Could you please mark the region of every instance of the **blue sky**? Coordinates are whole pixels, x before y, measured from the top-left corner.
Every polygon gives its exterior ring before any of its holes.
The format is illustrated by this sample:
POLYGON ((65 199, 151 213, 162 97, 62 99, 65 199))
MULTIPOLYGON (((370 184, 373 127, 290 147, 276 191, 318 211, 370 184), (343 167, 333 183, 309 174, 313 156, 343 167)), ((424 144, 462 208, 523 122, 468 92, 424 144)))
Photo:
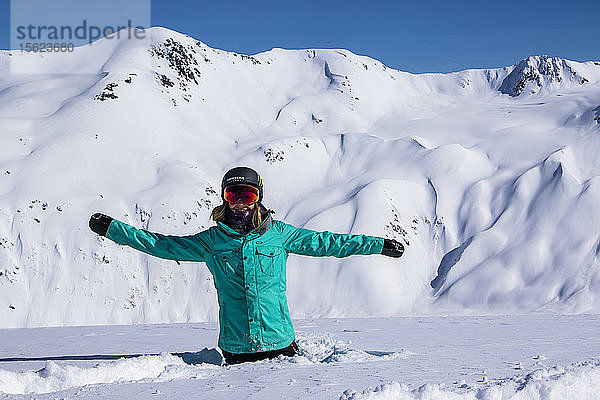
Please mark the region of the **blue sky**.
MULTIPOLYGON (((162 26, 187 34, 213 47, 248 54, 252 54, 278 47, 291 49, 304 48, 342 48, 377 59, 390 67, 411 72, 445 72, 473 68, 499 67, 513 64, 530 55, 547 54, 580 61, 600 59, 600 1, 594 1, 497 2, 477 1, 465 1, 458 3, 446 1, 368 1, 340 0, 318 1, 309 0, 297 1, 272 0, 216 1, 153 0, 151 4, 151 25, 162 26)), ((0 49, 10 48, 10 0, 0 0, 0 49)))

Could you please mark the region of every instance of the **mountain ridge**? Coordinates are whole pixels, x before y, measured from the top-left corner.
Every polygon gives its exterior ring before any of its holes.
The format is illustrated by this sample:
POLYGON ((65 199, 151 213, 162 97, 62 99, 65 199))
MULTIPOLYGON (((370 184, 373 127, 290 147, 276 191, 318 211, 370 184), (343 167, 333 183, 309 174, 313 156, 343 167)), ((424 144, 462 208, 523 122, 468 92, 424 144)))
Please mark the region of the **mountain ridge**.
MULTIPOLYGON (((318 52, 320 57, 329 58, 336 55, 352 59, 366 69, 370 66, 414 78, 433 76, 469 76, 464 80, 457 79, 456 84, 464 89, 474 79, 480 79, 474 75, 483 74, 493 89, 513 97, 536 94, 542 91, 553 91, 569 87, 569 82, 574 86, 600 82, 600 61, 577 62, 545 55, 529 56, 512 65, 498 68, 467 69, 462 71, 443 73, 410 73, 394 69, 373 58, 358 55, 346 49, 306 49, 290 50, 276 48, 251 55, 246 55, 231 51, 214 49, 187 35, 161 27, 154 27, 145 30, 150 33, 149 38, 139 41, 147 44, 151 58, 168 56, 173 51, 178 51, 179 62, 185 58, 186 62, 198 62, 196 55, 208 63, 207 53, 212 53, 237 58, 241 61, 248 60, 255 64, 259 64, 262 57, 268 65, 276 55, 304 55, 309 58, 315 58, 318 52), (162 51, 157 52, 157 48, 162 47, 162 51), (170 48, 170 52, 165 52, 165 48, 170 48)), ((102 38, 91 44, 76 48, 75 52, 85 49, 89 52, 94 46, 107 48, 110 43, 127 43, 125 39, 114 39, 102 38)), ((33 56, 29 54, 19 54, 15 51, 3 50, 0 54, 0 60, 2 53, 10 58, 16 55, 23 56, 33 56)), ((111 59, 102 66, 102 69, 111 64, 111 59)), ((150 60, 139 63, 147 64, 150 60)))

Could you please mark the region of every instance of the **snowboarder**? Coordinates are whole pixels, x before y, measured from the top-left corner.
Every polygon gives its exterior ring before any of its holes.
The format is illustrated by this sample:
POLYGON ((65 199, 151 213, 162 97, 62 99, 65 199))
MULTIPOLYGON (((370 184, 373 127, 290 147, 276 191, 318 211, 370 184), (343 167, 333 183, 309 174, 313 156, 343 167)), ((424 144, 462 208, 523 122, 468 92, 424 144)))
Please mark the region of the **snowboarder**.
POLYGON ((401 257, 405 248, 400 242, 373 236, 319 232, 293 226, 271 218, 272 211, 262 206, 263 190, 262 179, 256 171, 247 167, 237 167, 228 171, 223 177, 221 191, 223 203, 214 209, 211 215, 217 225, 191 236, 168 236, 139 229, 100 213, 93 214, 89 222, 91 230, 119 244, 128 246, 157 257, 179 261, 205 262, 213 277, 218 296, 220 329, 218 343, 227 364, 231 364, 273 358, 279 355, 294 356, 298 351, 286 297, 286 261, 289 253, 313 256, 325 256, 344 257, 355 255, 381 254, 392 257, 401 257))

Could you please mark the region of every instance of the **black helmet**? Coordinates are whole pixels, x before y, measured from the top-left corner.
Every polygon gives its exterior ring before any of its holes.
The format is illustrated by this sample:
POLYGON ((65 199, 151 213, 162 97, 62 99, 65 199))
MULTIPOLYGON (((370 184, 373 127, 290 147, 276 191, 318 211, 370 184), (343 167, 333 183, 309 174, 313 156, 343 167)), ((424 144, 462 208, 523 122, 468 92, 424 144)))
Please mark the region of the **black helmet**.
POLYGON ((262 179, 258 173, 252 169, 248 167, 236 167, 229 170, 224 176, 222 180, 221 191, 222 198, 224 199, 224 189, 228 186, 238 184, 245 184, 253 186, 257 188, 259 192, 259 196, 258 203, 260 203, 262 199, 263 195, 263 186, 262 179))

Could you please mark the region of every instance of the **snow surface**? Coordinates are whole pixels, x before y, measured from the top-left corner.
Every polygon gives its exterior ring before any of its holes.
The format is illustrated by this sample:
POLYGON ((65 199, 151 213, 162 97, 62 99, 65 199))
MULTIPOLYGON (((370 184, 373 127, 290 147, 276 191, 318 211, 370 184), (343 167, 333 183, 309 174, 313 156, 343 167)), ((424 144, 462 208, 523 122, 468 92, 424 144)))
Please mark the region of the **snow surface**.
POLYGON ((193 398, 454 399, 592 399, 599 384, 598 310, 600 305, 600 180, 600 62, 579 62, 535 55, 506 68, 416 75, 394 70, 377 61, 345 50, 274 50, 250 56, 213 49, 189 37, 161 28, 150 28, 146 40, 104 39, 66 54, 28 54, 0 51, 0 329, 0 398, 193 398), (314 229, 379 235, 404 241, 408 248, 401 260, 375 256, 337 259, 290 256, 288 264, 288 297, 302 356, 223 368, 216 346, 217 302, 213 283, 205 265, 158 260, 94 235, 86 226, 90 215, 99 210, 134 225, 170 235, 187 235, 208 227, 210 210, 220 203, 219 186, 224 171, 240 164, 258 169, 265 181, 265 204, 286 222, 314 229), (65 360, 68 355, 114 355, 113 359, 65 360), (7 359, 57 356, 49 361, 11 361, 7 359))
POLYGON ((596 399, 600 380, 600 338, 598 334, 599 315, 555 315, 534 313, 525 315, 485 316, 454 316, 387 318, 295 320, 301 356, 222 367, 216 349, 216 323, 192 323, 188 324, 11 329, 2 332, 3 342, 12 344, 0 350, 0 399, 115 399, 244 398, 257 399, 477 399, 596 399), (5 362, 7 357, 34 357, 59 355, 156 353, 167 352, 193 352, 182 358, 167 354, 109 360, 5 362))

